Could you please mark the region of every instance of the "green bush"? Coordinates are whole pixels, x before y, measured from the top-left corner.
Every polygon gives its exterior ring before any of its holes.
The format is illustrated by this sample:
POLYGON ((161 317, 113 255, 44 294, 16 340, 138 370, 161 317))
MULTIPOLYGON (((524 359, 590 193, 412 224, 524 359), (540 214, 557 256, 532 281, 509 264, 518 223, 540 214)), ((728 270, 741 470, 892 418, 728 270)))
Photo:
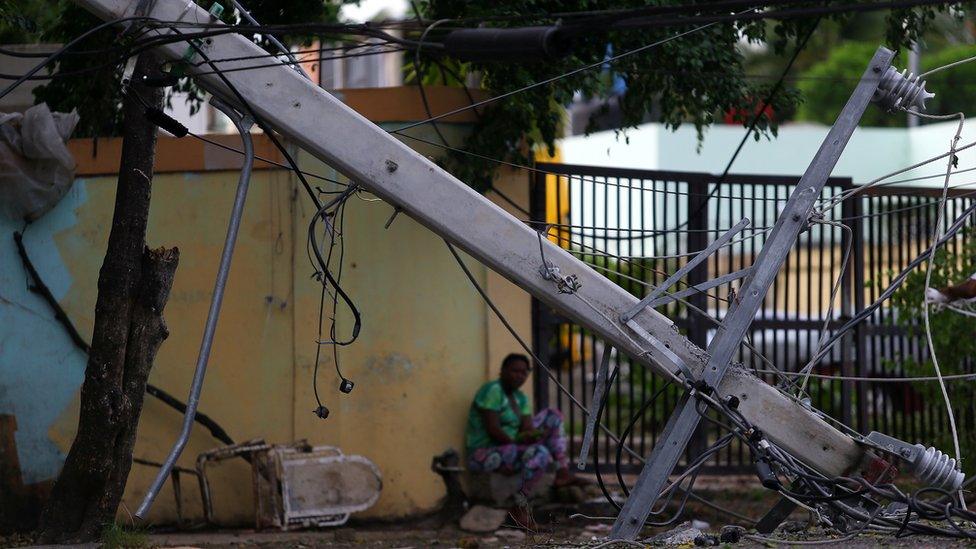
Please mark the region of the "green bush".
MULTIPOLYGON (((939 72, 931 76, 928 80, 927 89, 935 93, 935 97, 928 102, 926 112, 934 114, 948 114, 962 112, 969 116, 976 113, 976 104, 973 100, 973 95, 976 90, 976 63, 966 63, 939 72)), ((923 54, 921 58, 922 72, 960 60, 976 56, 976 45, 963 45, 948 48, 930 55, 923 54)))
MULTIPOLYGON (((799 85, 803 102, 797 112, 797 120, 832 124, 853 90, 876 48, 873 43, 849 42, 831 51, 828 58, 818 63, 805 72, 799 85)), ((926 113, 947 114, 962 112, 968 116, 976 114, 976 102, 972 99, 976 90, 976 62, 959 65, 937 73, 928 78, 927 89, 937 95, 927 103, 926 113)), ((934 53, 923 52, 921 58, 922 72, 960 60, 976 56, 976 45, 962 45, 950 47, 934 53)), ((906 125, 906 116, 899 114, 887 114, 876 108, 869 108, 864 114, 861 124, 867 126, 899 127, 906 125)), ((898 56, 894 66, 904 69, 905 61, 898 56)))
MULTIPOLYGON (((826 59, 814 65, 805 73, 798 87, 802 93, 802 103, 797 112, 797 120, 815 122, 832 125, 860 79, 877 48, 876 44, 849 42, 834 49, 826 59)), ((898 114, 887 114, 877 108, 868 108, 861 119, 861 126, 897 127, 906 125, 906 116, 898 114)))
MULTIPOLYGON (((968 368, 969 358, 976 355, 976 319, 949 310, 930 307, 929 316, 933 342, 942 374, 950 375, 971 373, 968 368)), ((956 421, 963 461, 963 470, 970 474, 976 473, 976 461, 966 458, 976 452, 976 433, 973 403, 976 398, 976 385, 971 381, 946 381, 956 421)), ((925 270, 920 268, 908 276, 902 286, 893 294, 891 304, 897 311, 898 324, 919 338, 923 345, 925 340, 923 320, 923 297, 925 286, 925 270)), ((930 285, 939 288, 964 281, 976 271, 976 241, 968 238, 966 245, 957 253, 949 253, 944 247, 936 252, 930 285)), ((912 384, 912 388, 921 395, 923 402, 934 410, 944 412, 943 396, 937 382, 926 381, 912 384)), ((925 377, 934 376, 934 366, 930 359, 920 363, 907 355, 900 362, 906 376, 925 377)), ((911 441, 935 446, 952 457, 954 450, 947 421, 938 423, 944 428, 928 440, 911 441)), ((920 422, 920 417, 905 417, 909 423, 920 422)))

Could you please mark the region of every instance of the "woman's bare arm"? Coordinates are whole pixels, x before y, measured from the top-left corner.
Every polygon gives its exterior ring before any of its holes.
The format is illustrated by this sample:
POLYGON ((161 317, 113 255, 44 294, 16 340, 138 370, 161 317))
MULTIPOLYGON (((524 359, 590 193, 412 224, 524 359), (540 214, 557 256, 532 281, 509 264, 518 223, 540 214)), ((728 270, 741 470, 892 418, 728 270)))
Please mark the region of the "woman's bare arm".
POLYGON ((479 410, 489 436, 498 444, 509 444, 515 441, 503 431, 500 424, 500 416, 498 412, 491 410, 479 410))

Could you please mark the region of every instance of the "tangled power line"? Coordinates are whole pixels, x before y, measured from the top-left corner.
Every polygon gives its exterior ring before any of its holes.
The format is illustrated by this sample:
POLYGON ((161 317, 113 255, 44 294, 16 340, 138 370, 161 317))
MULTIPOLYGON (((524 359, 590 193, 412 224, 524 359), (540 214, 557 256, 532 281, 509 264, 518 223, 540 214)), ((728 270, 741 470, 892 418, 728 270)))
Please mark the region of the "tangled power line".
MULTIPOLYGON (((14 81, 0 92, 0 98, 28 80, 68 75, 56 72, 47 76, 37 73, 66 55, 105 55, 109 60, 73 74, 118 67, 135 56, 167 44, 186 43, 201 60, 192 62, 193 74, 216 74, 235 97, 240 109, 263 128, 286 162, 258 159, 293 171, 316 208, 307 229, 306 251, 321 287, 313 389, 317 403, 316 414, 324 419, 328 414, 315 383, 322 346, 331 345, 342 392, 352 391, 352 383, 340 374, 338 348, 353 343, 360 334, 361 318, 358 308, 341 284, 344 250, 343 223, 347 201, 363 191, 358 185, 300 170, 297 163, 225 74, 229 72, 300 63, 294 59, 281 59, 282 53, 241 57, 209 58, 198 41, 229 33, 271 35, 300 32, 362 37, 349 44, 291 53, 317 53, 320 60, 402 52, 441 51, 445 44, 426 39, 430 30, 441 21, 425 26, 405 22, 376 25, 276 25, 169 22, 142 16, 107 21, 70 41, 22 75, 0 75, 14 81), (124 22, 134 28, 120 44, 103 51, 74 51, 88 36, 124 22), (340 336, 336 321, 341 303, 354 320, 348 335, 340 336), (412 28, 422 32, 419 41, 401 37, 394 32, 412 28), (307 176, 332 183, 337 189, 312 188, 307 176), (323 339, 327 299, 331 300, 328 337, 323 339), (218 65, 260 60, 266 56, 269 63, 222 67, 218 65)), ((736 397, 720 398, 693 385, 690 380, 674 375, 666 382, 693 392, 699 414, 725 433, 698 455, 662 493, 666 497, 659 508, 651 511, 658 526, 677 522, 690 498, 703 499, 692 492, 702 467, 715 454, 735 442, 749 449, 765 487, 817 511, 823 524, 848 532, 849 538, 868 530, 903 535, 926 534, 976 539, 976 532, 968 525, 976 521, 976 514, 966 509, 965 500, 940 487, 927 487, 912 493, 902 492, 884 475, 872 481, 859 477, 826 477, 769 441, 739 411, 736 397)), ((632 50, 449 112, 428 115, 426 119, 394 129, 390 133, 463 154, 475 154, 440 143, 433 142, 403 132, 528 91, 654 48, 718 24, 767 18, 810 17, 842 11, 843 6, 815 9, 764 9, 783 2, 743 2, 726 0, 712 3, 711 9, 727 13, 700 13, 703 7, 680 6, 613 11, 560 14, 561 18, 599 17, 606 29, 629 28, 639 16, 670 15, 650 25, 699 25, 632 50)), ((943 218, 955 154, 976 144, 958 145, 964 119, 959 115, 960 124, 947 152, 884 176, 848 192, 825 199, 811 222, 850 231, 850 218, 830 218, 839 204, 894 176, 947 157, 949 161, 938 209, 931 246, 898 275, 878 299, 838 329, 829 330, 825 321, 818 338, 818 348, 813 358, 799 373, 784 373, 752 346, 751 350, 772 368, 758 372, 780 375, 783 391, 792 388, 791 398, 803 398, 809 377, 864 381, 872 378, 816 375, 811 368, 849 331, 879 307, 916 267, 925 262, 928 286, 935 250, 956 236, 976 209, 976 204, 968 208, 943 232, 943 218)), ((610 257, 620 261, 682 259, 697 253, 639 256, 611 254, 583 241, 600 239, 591 231, 639 232, 631 229, 565 224, 560 226, 529 218, 526 223, 543 226, 538 237, 566 239, 565 247, 584 255, 610 257), (551 228, 583 231, 565 237, 549 233, 551 228)), ((606 394, 597 410, 588 410, 526 344, 491 301, 449 242, 449 249, 470 281, 508 330, 582 413, 603 416, 606 394)), ((620 469, 624 451, 639 461, 644 459, 624 442, 657 395, 643 402, 619 436, 600 421, 599 428, 617 445, 615 468, 621 490, 628 491, 620 469)), ((919 379, 939 381, 950 420, 957 460, 961 459, 958 437, 945 382, 973 376, 942 376, 932 342, 926 303, 925 325, 936 376, 919 379)), ((853 4, 843 9, 854 11, 934 4, 942 2, 881 2, 853 4)), ((838 287, 849 265, 849 247, 843 254, 840 274, 832 286, 826 321, 830 320, 838 287)), ((784 199, 718 194, 718 184, 704 198, 728 198, 777 203, 784 199)), ((687 234, 693 230, 676 227, 628 237, 653 238, 661 234, 687 234)), ((548 174, 545 170, 475 155, 510 167, 548 174)), ((771 228, 760 227, 751 235, 725 244, 729 247, 763 235, 771 228)), ((573 294, 571 281, 553 278, 562 291, 573 294)), ((597 460, 598 480, 609 500, 615 504, 605 486, 597 460)), ((934 72, 974 60, 968 59, 929 71, 934 72)), ((675 192, 641 187, 639 192, 675 192)), ((615 185, 590 178, 590 184, 615 185)), ((695 311, 716 323, 707 311, 695 311)), ((202 140, 217 144, 204 136, 192 135, 202 140)))

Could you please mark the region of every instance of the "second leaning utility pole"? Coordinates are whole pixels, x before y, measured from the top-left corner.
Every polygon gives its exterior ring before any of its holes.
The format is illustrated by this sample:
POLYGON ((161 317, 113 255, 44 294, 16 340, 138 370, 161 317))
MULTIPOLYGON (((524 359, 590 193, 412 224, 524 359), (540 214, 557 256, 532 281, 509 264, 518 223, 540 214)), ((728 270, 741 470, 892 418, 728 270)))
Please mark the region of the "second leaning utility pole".
MULTIPOLYGON (((810 216, 824 186, 875 93, 894 56, 893 51, 879 47, 841 113, 791 195, 723 320, 707 349, 709 358, 701 380, 708 389, 719 386, 734 355, 747 333, 772 284, 801 232, 810 225, 810 216)), ((691 390, 683 396, 654 448, 611 531, 610 539, 633 540, 642 528, 667 480, 683 453, 701 418, 696 397, 691 390)))

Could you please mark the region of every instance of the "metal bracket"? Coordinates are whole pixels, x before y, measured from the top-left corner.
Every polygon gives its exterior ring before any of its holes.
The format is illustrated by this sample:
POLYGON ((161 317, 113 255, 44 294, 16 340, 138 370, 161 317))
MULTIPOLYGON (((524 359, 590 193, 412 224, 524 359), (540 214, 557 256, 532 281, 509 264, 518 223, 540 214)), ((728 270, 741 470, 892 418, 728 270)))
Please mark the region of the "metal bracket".
POLYGON ((613 347, 605 343, 604 350, 602 356, 600 368, 597 372, 597 377, 594 383, 594 391, 589 413, 580 450, 577 466, 579 470, 583 470, 591 446, 596 425, 599 420, 599 412, 602 406, 602 402, 608 380, 609 363, 613 347))
POLYGON ((649 302, 648 307, 655 308, 668 303, 691 296, 697 293, 702 293, 708 290, 745 277, 751 273, 753 267, 750 267, 729 273, 689 287, 682 290, 664 295, 649 302))
POLYGON ((686 363, 665 344, 645 330, 635 320, 631 320, 626 323, 627 327, 632 330, 641 337, 644 342, 652 346, 654 350, 663 355, 663 360, 673 366, 687 379, 691 382, 695 381, 695 377, 693 373, 686 363))
POLYGON ((950 458, 945 454, 933 447, 927 448, 920 444, 911 444, 879 432, 870 432, 863 441, 886 453, 896 456, 908 463, 911 473, 928 486, 953 491, 959 489, 965 478, 965 474, 959 469, 955 459, 950 458))
POLYGON ((750 222, 749 218, 744 218, 715 240, 659 285, 633 307, 621 315, 621 321, 627 323, 642 310, 669 288, 680 280, 688 273, 704 261, 720 248, 728 243, 734 236, 748 226, 750 222))

